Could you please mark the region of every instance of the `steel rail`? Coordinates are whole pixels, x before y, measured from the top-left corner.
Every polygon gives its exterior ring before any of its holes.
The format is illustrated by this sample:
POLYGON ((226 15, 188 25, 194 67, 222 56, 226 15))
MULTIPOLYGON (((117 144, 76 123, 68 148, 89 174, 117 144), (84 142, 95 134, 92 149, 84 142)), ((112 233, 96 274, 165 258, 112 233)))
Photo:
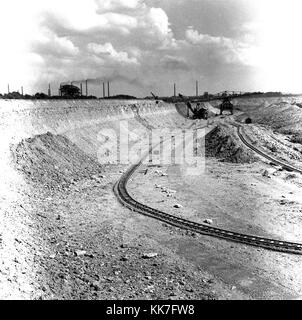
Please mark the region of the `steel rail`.
POLYGON ((246 140, 242 133, 242 126, 238 125, 234 125, 237 127, 237 132, 240 139, 247 147, 251 149, 258 154, 276 164, 281 166, 289 171, 293 171, 302 174, 302 170, 299 169, 291 165, 277 159, 267 154, 261 150, 256 147, 252 144, 246 140))
POLYGON ((285 253, 298 254, 302 254, 302 243, 298 243, 285 241, 264 237, 236 232, 208 225, 195 222, 169 214, 160 210, 150 207, 134 199, 129 193, 127 189, 127 184, 135 172, 143 165, 143 161, 146 156, 146 154, 139 162, 131 166, 115 184, 113 190, 120 203, 129 209, 143 215, 148 216, 174 226, 183 229, 189 230, 197 233, 222 239, 229 241, 235 242, 285 253))

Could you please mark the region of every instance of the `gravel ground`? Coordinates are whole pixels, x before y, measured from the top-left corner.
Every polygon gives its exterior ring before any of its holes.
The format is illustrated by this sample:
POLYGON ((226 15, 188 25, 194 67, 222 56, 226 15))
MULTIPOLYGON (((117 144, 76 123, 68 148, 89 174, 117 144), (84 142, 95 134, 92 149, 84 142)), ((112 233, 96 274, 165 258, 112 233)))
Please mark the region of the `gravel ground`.
MULTIPOLYGON (((131 115, 128 121, 131 145, 146 136, 146 128, 189 128, 193 125, 167 106, 155 106, 145 101, 141 113, 130 103, 122 108, 123 112, 119 113, 116 102, 103 109, 84 101, 85 107, 71 101, 63 105, 29 104, 23 109, 15 104, 9 109, 0 105, 1 167, 0 283, 1 299, 189 299, 295 299, 301 297, 302 280, 300 272, 302 265, 301 257, 273 252, 224 241, 181 230, 123 208, 117 201, 112 191, 113 185, 129 165, 101 165, 97 160, 97 153, 103 144, 97 139, 100 128, 117 128, 121 117, 131 115)), ((135 175, 129 187, 135 197, 145 203, 182 217, 201 222, 206 219, 215 225, 233 230, 291 240, 300 241, 302 235, 301 176, 286 172, 257 159, 250 162, 252 156, 239 144, 235 134, 228 125, 225 117, 216 117, 217 122, 224 122, 223 127, 210 149, 216 152, 208 155, 206 171, 197 176, 189 176, 185 167, 175 165, 156 167, 148 165, 135 175), (227 141, 228 148, 221 150, 220 136, 227 141)), ((281 149, 279 156, 296 164, 300 162, 300 146, 291 143, 287 137, 262 126, 254 124, 246 128, 248 134, 257 141, 259 146, 273 153, 274 145, 281 149)), ((196 126, 205 126, 204 122, 196 120, 196 126)), ((259 109, 254 100, 254 111, 259 109)))

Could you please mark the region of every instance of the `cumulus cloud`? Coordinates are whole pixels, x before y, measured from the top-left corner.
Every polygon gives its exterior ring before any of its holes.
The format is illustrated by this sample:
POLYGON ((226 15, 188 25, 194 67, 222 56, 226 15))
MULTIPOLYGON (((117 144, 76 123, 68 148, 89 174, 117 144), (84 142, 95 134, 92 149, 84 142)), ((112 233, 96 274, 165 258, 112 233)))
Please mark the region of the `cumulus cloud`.
POLYGON ((126 79, 133 85, 135 81, 126 75, 135 73, 135 79, 139 77, 143 78, 147 67, 153 68, 151 61, 156 65, 162 60, 162 67, 170 69, 177 68, 186 68, 183 59, 174 60, 170 57, 162 59, 169 50, 174 50, 177 46, 177 42, 170 27, 168 16, 161 8, 150 7, 140 0, 125 1, 121 0, 110 0, 102 1, 80 0, 73 6, 67 9, 72 3, 68 0, 62 0, 62 5, 41 12, 38 36, 32 39, 31 51, 41 56, 48 67, 48 72, 52 71, 49 80, 56 81, 60 77, 68 78, 73 80, 85 78, 98 78, 97 72, 105 79, 111 78, 115 75, 119 80, 126 79), (55 68, 59 70, 57 78, 54 72, 55 68), (62 9, 66 9, 69 14, 63 14, 62 9))
POLYGON ((258 52, 257 47, 251 45, 251 39, 247 37, 245 42, 241 41, 237 39, 231 39, 226 37, 222 37, 213 36, 206 34, 202 34, 195 30, 191 26, 185 31, 186 38, 191 44, 204 47, 210 49, 216 48, 216 54, 220 56, 222 61, 226 63, 239 63, 249 65, 254 65, 255 59, 253 59, 254 53, 258 52))
POLYGON ((105 12, 110 11, 108 12, 123 10, 123 11, 128 10, 132 10, 136 9, 143 4, 140 0, 98 0, 96 1, 98 9, 97 11, 98 13, 102 12, 105 12))
MULTIPOLYGON (((198 78, 207 79, 216 87, 226 72, 230 73, 230 68, 236 72, 254 63, 253 57, 255 52, 247 41, 235 39, 221 35, 215 37, 204 31, 202 26, 187 27, 175 35, 175 25, 171 25, 168 13, 160 6, 164 3, 167 8, 167 1, 135 0, 44 0, 29 0, 20 5, 17 0, 11 0, 10 11, 14 15, 16 5, 21 6, 16 16, 24 28, 16 27, 14 37, 23 39, 24 45, 14 43, 3 33, 8 45, 3 48, 2 56, 11 57, 10 48, 19 53, 15 60, 21 64, 22 56, 27 68, 16 67, 14 75, 21 69, 25 79, 35 92, 47 88, 49 82, 57 84, 61 82, 84 79, 98 79, 95 83, 108 79, 118 82, 120 90, 124 90, 127 83, 134 94, 143 95, 151 89, 158 92, 177 80, 187 87, 189 82, 198 78), (31 79, 28 75, 33 74, 27 70, 35 70, 31 79)), ((169 10, 180 10, 185 1, 174 1, 169 10)), ((3 29, 8 25, 13 25, 2 15, 3 29)), ((3 69, 10 69, 3 62, 3 69)), ((205 90, 211 90, 208 86, 205 90)))
POLYGON ((104 45, 93 43, 89 43, 88 46, 88 51, 99 56, 104 58, 109 57, 109 60, 114 63, 115 62, 119 63, 132 64, 138 64, 138 60, 134 57, 130 58, 127 52, 122 52, 124 51, 117 52, 114 48, 111 43, 105 43, 104 45))
POLYGON ((227 39, 223 37, 214 37, 207 34, 200 34, 196 29, 195 31, 191 25, 186 31, 186 39, 189 41, 193 44, 214 44, 223 45, 227 44, 228 45, 230 41, 227 39))
POLYGON ((182 57, 173 56, 169 55, 165 55, 160 61, 162 67, 169 70, 189 70, 190 68, 186 60, 182 57))
POLYGON ((48 55, 59 56, 63 58, 66 57, 76 56, 79 52, 79 48, 76 47, 71 40, 66 37, 59 37, 51 31, 47 31, 46 33, 40 35, 39 39, 38 39, 33 43, 32 48, 33 51, 41 55, 48 55))

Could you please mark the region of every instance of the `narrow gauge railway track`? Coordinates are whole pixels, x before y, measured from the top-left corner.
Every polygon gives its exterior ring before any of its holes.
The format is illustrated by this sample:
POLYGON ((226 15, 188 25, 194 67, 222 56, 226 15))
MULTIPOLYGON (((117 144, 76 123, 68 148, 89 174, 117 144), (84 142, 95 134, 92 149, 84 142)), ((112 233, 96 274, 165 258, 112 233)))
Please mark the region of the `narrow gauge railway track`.
POLYGON ((230 241, 267 249, 280 252, 295 254, 302 254, 302 243, 297 243, 273 239, 246 234, 231 231, 191 221, 183 218, 177 217, 146 205, 136 200, 128 193, 127 184, 133 175, 143 164, 143 157, 139 162, 131 166, 114 185, 114 192, 121 204, 131 210, 139 213, 143 215, 148 216, 174 226, 183 229, 189 230, 197 233, 230 241))
POLYGON ((243 136, 242 131, 242 127, 239 125, 235 125, 237 128, 237 132, 240 139, 247 147, 251 149, 258 154, 276 164, 281 166, 285 169, 289 171, 293 171, 302 174, 302 170, 299 169, 293 166, 283 162, 269 155, 257 148, 251 143, 247 141, 247 139, 243 136))

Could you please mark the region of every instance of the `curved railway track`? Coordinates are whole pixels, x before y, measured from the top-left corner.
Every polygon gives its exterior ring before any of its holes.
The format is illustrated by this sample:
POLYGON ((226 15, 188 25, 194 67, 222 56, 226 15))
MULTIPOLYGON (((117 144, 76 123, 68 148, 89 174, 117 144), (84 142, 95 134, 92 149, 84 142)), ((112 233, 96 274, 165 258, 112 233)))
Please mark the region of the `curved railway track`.
MULTIPOLYGON (((146 205, 136 200, 128 193, 127 184, 135 172, 143 165, 143 161, 146 156, 137 163, 131 166, 114 185, 114 192, 121 204, 133 211, 134 211, 161 221, 179 228, 189 230, 197 233, 222 239, 263 248, 275 251, 294 254, 302 254, 302 243, 297 243, 273 239, 235 232, 191 221, 183 218, 177 217, 146 205)), ((256 152, 259 151, 255 148, 251 148, 256 152)), ((246 144, 246 139, 245 143, 249 148, 251 144, 246 144)), ((239 127, 237 132, 240 133, 239 127)), ((269 159, 271 160, 275 162, 275 160, 269 159)))
POLYGON ((252 143, 248 142, 246 138, 243 136, 242 131, 242 127, 239 125, 235 125, 237 128, 237 132, 240 139, 247 147, 251 149, 258 154, 276 164, 281 166, 285 169, 289 171, 293 171, 302 174, 302 170, 299 169, 293 166, 283 162, 269 155, 268 155, 261 150, 255 147, 252 143))

